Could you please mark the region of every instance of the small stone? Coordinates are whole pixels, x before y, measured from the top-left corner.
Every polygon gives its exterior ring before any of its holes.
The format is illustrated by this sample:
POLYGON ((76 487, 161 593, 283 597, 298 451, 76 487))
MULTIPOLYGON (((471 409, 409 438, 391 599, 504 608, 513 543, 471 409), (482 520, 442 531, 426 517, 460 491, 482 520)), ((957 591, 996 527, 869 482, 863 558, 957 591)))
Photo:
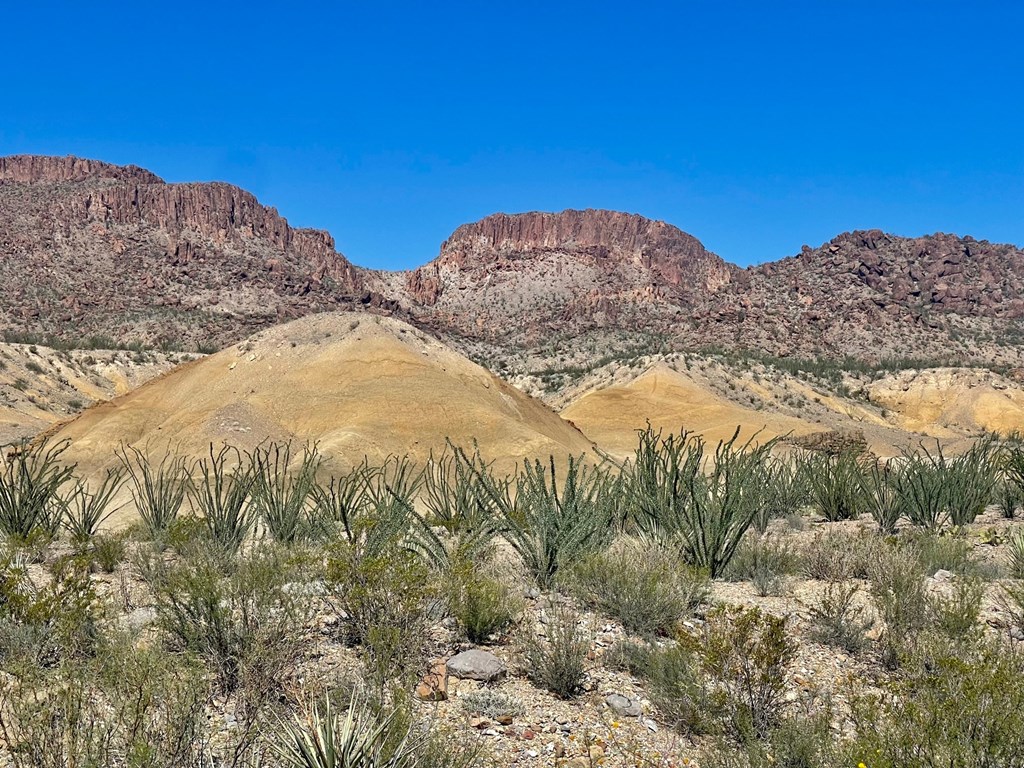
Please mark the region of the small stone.
POLYGON ((597 760, 604 757, 605 753, 602 747, 598 745, 592 745, 589 750, 589 755, 591 760, 597 760))
POLYGON ((658 731, 658 727, 656 723, 651 719, 647 718, 642 721, 644 725, 647 729, 653 733, 655 733, 658 731))
POLYGON ((534 731, 528 728, 525 728, 522 734, 522 738, 527 740, 531 740, 535 739, 536 735, 534 731))
POLYGON ((955 578, 955 574, 947 570, 941 569, 936 571, 932 578, 939 583, 949 582, 955 578))
POLYGON ((496 717, 496 722, 501 725, 508 725, 512 724, 513 720, 513 716, 509 714, 503 714, 496 717))
POLYGON ((556 758, 560 758, 564 757, 565 753, 565 749, 564 745, 560 742, 556 742, 554 745, 554 754, 556 758))
POLYGON ((142 630, 157 620, 157 613, 155 609, 151 607, 141 607, 135 609, 120 619, 121 626, 126 629, 137 632, 142 630))
POLYGON ((1010 636, 1013 640, 1020 641, 1024 641, 1024 630, 1017 626, 1012 626, 1009 632, 1010 636))
POLYGON ((625 717, 639 717, 642 713, 641 705, 636 701, 620 694, 615 693, 605 697, 605 703, 615 712, 620 716, 625 717))
POLYGON ((447 672, 456 678, 476 680, 490 682, 503 676, 506 672, 506 665, 492 653, 477 649, 471 649, 458 654, 448 660, 446 664, 447 672))

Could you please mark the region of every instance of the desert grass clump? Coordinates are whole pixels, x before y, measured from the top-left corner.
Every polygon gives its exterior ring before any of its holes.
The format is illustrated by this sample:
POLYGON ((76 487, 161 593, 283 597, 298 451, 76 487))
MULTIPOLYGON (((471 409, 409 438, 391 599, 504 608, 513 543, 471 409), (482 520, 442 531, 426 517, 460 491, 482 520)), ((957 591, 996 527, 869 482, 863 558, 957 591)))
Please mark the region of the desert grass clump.
POLYGON ((132 497, 144 527, 153 541, 162 542, 164 535, 177 517, 184 503, 188 487, 188 475, 185 458, 166 452, 157 464, 148 455, 135 447, 123 444, 117 449, 117 455, 127 475, 132 497))
POLYGON ((875 622, 866 615, 866 607, 857 603, 856 597, 860 591, 860 586, 839 582, 830 582, 826 586, 820 602, 810 609, 811 636, 818 642, 840 648, 851 654, 857 654, 866 644, 866 634, 875 622))
POLYGON ((799 552, 800 569, 808 578, 828 582, 867 578, 870 566, 884 545, 884 541, 875 535, 856 532, 824 531, 815 534, 811 541, 799 552))
POLYGON ((525 710, 523 702, 514 695, 490 688, 483 688, 475 691, 471 691, 459 697, 459 703, 466 712, 472 714, 478 714, 496 720, 500 718, 521 716, 525 710))
POLYGON ((55 444, 45 442, 21 444, 5 453, 0 450, 0 533, 16 542, 27 542, 36 537, 51 539, 56 535, 63 519, 66 502, 62 495, 62 486, 71 479, 74 467, 61 464, 61 457, 71 443, 66 440, 55 444))
POLYGON ((658 543, 640 539, 621 539, 605 551, 590 556, 572 568, 566 581, 570 589, 579 599, 599 612, 617 620, 629 631, 646 636, 670 634, 679 622, 708 598, 709 581, 706 575, 696 571, 681 561, 677 552, 658 543))
POLYGON ((119 534, 96 535, 92 540, 90 554, 93 562, 105 573, 113 573, 119 564, 125 560, 127 553, 126 536, 119 534))
POLYGON ((564 699, 574 698, 582 689, 586 678, 586 662, 591 643, 589 632, 582 626, 579 615, 569 607, 562 605, 551 610, 549 616, 550 620, 546 626, 547 639, 541 639, 531 630, 525 640, 523 654, 527 675, 537 685, 564 699))
POLYGON ((798 559, 790 544, 782 537, 768 534, 752 536, 748 534, 744 539, 723 575, 728 579, 735 581, 748 580, 753 583, 759 596, 780 595, 784 592, 786 577, 795 572, 798 565, 798 559))
POLYGON ((627 524, 646 536, 678 547, 689 564, 714 578, 722 574, 762 505, 763 497, 763 469, 773 444, 771 440, 755 446, 753 436, 746 444, 738 445, 739 429, 729 441, 720 441, 713 456, 708 456, 704 439, 685 433, 665 436, 649 427, 640 434, 633 461, 624 471, 624 486, 632 507, 627 516, 627 524))
POLYGON ((197 460, 189 473, 188 492, 194 511, 200 513, 210 539, 223 549, 228 556, 236 554, 252 530, 255 520, 249 501, 250 492, 255 482, 254 474, 237 449, 225 446, 215 453, 212 443, 209 449, 209 457, 197 460))

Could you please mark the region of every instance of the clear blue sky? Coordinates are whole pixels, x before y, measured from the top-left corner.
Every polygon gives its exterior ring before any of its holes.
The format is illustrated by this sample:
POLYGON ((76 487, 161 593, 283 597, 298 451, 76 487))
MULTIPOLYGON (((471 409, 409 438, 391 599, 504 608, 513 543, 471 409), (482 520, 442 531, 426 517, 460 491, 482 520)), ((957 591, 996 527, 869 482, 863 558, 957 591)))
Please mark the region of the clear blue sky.
POLYGON ((170 181, 225 180, 249 189, 296 225, 328 228, 347 257, 365 266, 401 268, 426 262, 454 227, 493 212, 595 207, 642 213, 680 226, 731 262, 749 264, 789 255, 850 229, 877 227, 905 236, 944 231, 1024 245, 1024 3, 923 1, 679 2, 275 3, 205 2, 59 3, 42 1, 5 6, 0 92, 0 153, 72 154, 147 167, 170 181))

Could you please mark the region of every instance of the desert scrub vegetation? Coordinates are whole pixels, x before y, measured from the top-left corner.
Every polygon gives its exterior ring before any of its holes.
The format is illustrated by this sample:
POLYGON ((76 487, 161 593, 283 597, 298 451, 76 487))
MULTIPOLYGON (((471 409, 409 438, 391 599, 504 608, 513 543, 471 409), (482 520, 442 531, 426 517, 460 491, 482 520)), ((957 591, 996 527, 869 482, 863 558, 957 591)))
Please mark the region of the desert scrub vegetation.
POLYGON ((996 501, 994 476, 1015 487, 1015 448, 991 443, 961 457, 922 453, 885 464, 858 458, 833 477, 839 458, 781 457, 736 437, 716 445, 647 428, 629 462, 534 460, 503 477, 477 448, 449 445, 421 467, 400 456, 339 471, 314 445, 264 444, 248 452, 215 446, 196 460, 121 446, 116 468, 87 479, 63 463, 63 445, 29 445, 5 457, 0 489, 13 521, 0 543, 0 763, 28 765, 318 765, 365 758, 380 764, 428 766, 501 765, 534 750, 542 762, 559 744, 560 759, 623 764, 622 741, 582 730, 614 716, 617 729, 677 764, 684 757, 709 765, 929 765, 953 755, 955 765, 999 765, 1019 747, 1012 714, 988 706, 1015 707, 1014 692, 989 690, 981 669, 1008 681, 1019 665, 1017 636, 1024 636, 1024 549, 1019 521, 984 503, 996 501), (494 653, 507 675, 476 682, 448 675, 446 661, 467 649, 494 653), (109 514, 129 494, 145 513, 134 530, 110 530, 109 514), (601 709, 612 691, 637 705, 639 718, 601 709), (931 734, 923 751, 907 752, 910 724, 931 734), (964 696, 969 727, 952 721, 956 696, 964 696), (922 504, 911 513, 903 494, 922 489, 922 504), (832 503, 849 492, 854 504, 832 503), (784 523, 802 514, 803 527, 784 523))

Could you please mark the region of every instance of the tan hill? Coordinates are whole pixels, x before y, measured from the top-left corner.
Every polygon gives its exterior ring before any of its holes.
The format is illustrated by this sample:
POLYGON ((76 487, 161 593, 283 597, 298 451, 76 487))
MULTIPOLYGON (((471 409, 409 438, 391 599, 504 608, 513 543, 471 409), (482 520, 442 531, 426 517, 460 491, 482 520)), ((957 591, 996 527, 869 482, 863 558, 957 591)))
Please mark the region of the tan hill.
POLYGON ((149 380, 170 370, 193 355, 186 354, 121 350, 60 350, 33 344, 0 343, 0 446, 32 437, 92 405, 126 393, 149 380))
POLYGON ((633 366, 610 365, 565 388, 557 403, 562 414, 605 451, 620 459, 631 454, 637 434, 649 421, 657 430, 698 432, 711 442, 729 438, 739 426, 743 440, 760 431, 760 438, 784 437, 784 443, 807 443, 797 438, 812 436, 811 444, 824 435, 854 435, 879 456, 891 456, 937 437, 954 453, 987 431, 1006 433, 1024 430, 1024 386, 1013 379, 977 369, 947 369, 909 370, 877 376, 873 374, 847 374, 841 381, 804 372, 786 372, 769 365, 712 356, 688 355, 676 357, 650 358, 633 366))
POLYGON ((664 364, 656 364, 638 376, 618 384, 599 388, 582 395, 562 411, 562 416, 572 422, 602 449, 617 458, 625 458, 631 454, 636 444, 636 433, 650 423, 654 428, 672 432, 683 430, 698 433, 711 443, 730 438, 739 425, 743 441, 760 431, 759 438, 768 439, 787 434, 804 435, 819 431, 821 427, 795 417, 742 406, 714 393, 706 384, 700 383, 684 372, 677 371, 664 364))
POLYGON ((867 386, 868 398, 874 403, 893 413, 895 421, 904 429, 921 432, 940 438, 975 435, 986 431, 1005 435, 1014 432, 1024 432, 1024 389, 1018 381, 986 370, 970 369, 931 369, 919 371, 905 371, 882 378, 867 386))
POLYGON ((263 331, 242 343, 185 366, 116 400, 90 409, 55 433, 57 439, 70 438, 73 444, 68 456, 89 473, 110 462, 120 441, 161 452, 168 447, 195 456, 207 450, 209 443, 230 443, 248 450, 264 440, 317 441, 332 467, 351 466, 366 456, 378 462, 391 453, 424 460, 430 452, 444 449, 446 436, 462 446, 477 438, 483 455, 506 471, 524 457, 588 453, 591 442, 544 404, 527 396, 422 332, 391 318, 332 313, 305 318, 263 331))

